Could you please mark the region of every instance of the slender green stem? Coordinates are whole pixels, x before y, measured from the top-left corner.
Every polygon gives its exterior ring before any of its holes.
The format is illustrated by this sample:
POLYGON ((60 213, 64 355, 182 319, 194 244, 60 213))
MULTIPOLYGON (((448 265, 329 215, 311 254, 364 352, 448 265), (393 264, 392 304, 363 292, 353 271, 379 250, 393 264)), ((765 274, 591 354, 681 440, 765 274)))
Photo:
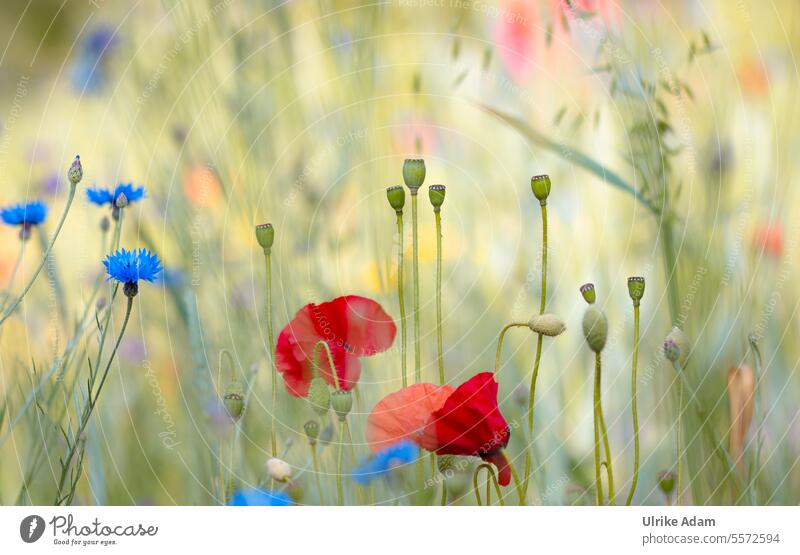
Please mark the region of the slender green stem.
POLYGON ((421 383, 421 362, 420 339, 420 299, 419 280, 418 241, 418 220, 417 193, 413 190, 411 194, 412 208, 412 254, 413 306, 414 334, 415 362, 415 383, 421 383))
POLYGON ((75 196, 76 189, 76 185, 71 184, 64 209, 56 228, 42 255, 41 261, 39 265, 32 275, 20 294, 5 311, 0 319, 0 326, 3 324, 19 305, 34 283, 47 261, 57 238, 62 228, 75 196))
POLYGON ((593 413, 594 427, 594 448, 595 470, 596 499, 598 506, 603 505, 603 495, 602 482, 600 468, 600 435, 599 424, 600 404, 601 364, 600 353, 596 353, 595 358, 594 400, 593 405, 594 409, 593 413))
POLYGON ((606 468, 607 468, 609 496, 609 504, 614 505, 615 503, 615 494, 612 465, 612 458, 602 407, 600 402, 598 412, 598 417, 599 425, 604 447, 606 468))
POLYGON ((495 376, 497 377, 500 371, 500 367, 501 353, 505 335, 511 328, 516 327, 527 327, 527 323, 517 322, 513 322, 506 325, 501 331, 499 335, 497 344, 495 360, 494 371, 495 376))
POLYGON ((755 380, 755 390, 753 394, 754 398, 755 410, 758 421, 755 440, 756 444, 753 465, 749 472, 749 480, 748 489, 750 490, 751 502, 754 505, 758 505, 758 501, 757 480, 761 472, 761 461, 762 431, 764 423, 764 414, 761 406, 760 397, 760 391, 762 375, 762 360, 756 337, 752 334, 749 338, 750 345, 754 356, 755 380))
POLYGON ((313 469, 315 476, 316 485, 318 493, 320 505, 324 505, 324 495, 322 486, 321 481, 321 477, 318 459, 316 443, 312 443, 310 446, 311 452, 313 469))
POLYGON ((447 504, 447 486, 446 479, 443 475, 442 480, 442 488, 440 505, 442 506, 446 506, 447 504))
POLYGON ((442 239, 441 212, 440 208, 434 208, 436 230, 437 246, 436 288, 437 320, 437 345, 439 380, 442 386, 445 382, 443 355, 442 316, 442 239))
POLYGON ((343 496, 342 479, 343 446, 344 448, 345 435, 345 431, 347 427, 347 423, 346 418, 340 418, 340 426, 339 441, 337 459, 337 502, 340 507, 344 504, 343 496))
POLYGON ((634 305, 634 338, 632 368, 632 413, 634 436, 634 461, 633 478, 630 490, 626 501, 626 505, 630 506, 632 502, 638 481, 640 460, 639 423, 637 409, 637 373, 638 359, 639 339, 640 313, 639 304, 637 301, 634 305))
MULTIPOLYGON (((528 429, 531 445, 531 449, 526 449, 525 460, 525 473, 523 491, 523 496, 527 495, 532 465, 532 459, 531 450, 533 446, 534 436, 533 430, 534 416, 535 393, 541 359, 543 343, 543 336, 538 334, 537 341, 536 352, 529 391, 528 408, 528 429)), ((547 208, 546 200, 540 201, 542 224, 542 261, 540 301, 539 313, 543 314, 545 310, 546 301, 547 279, 548 244, 548 231, 547 208)))
MULTIPOLYGON (((87 401, 82 413, 79 426, 66 456, 63 460, 61 475, 58 483, 58 487, 54 504, 58 505, 63 498, 62 493, 70 468, 70 464, 76 453, 78 445, 80 444, 80 438, 85 430, 103 387, 109 372, 110 368, 125 332, 131 314, 133 303, 133 297, 128 297, 126 311, 120 332, 105 367, 100 381, 95 393, 93 395, 91 387, 87 393, 87 401)), ((106 329, 103 330, 103 338, 109 324, 106 324, 106 329)))
POLYGON ((683 492, 683 470, 682 466, 683 456, 683 448, 682 444, 683 426, 682 424, 684 408, 684 397, 685 391, 682 382, 678 382, 679 391, 678 414, 677 423, 676 446, 677 451, 676 455, 677 459, 677 481, 676 504, 680 506, 683 492))
POLYGON ((271 270, 271 249, 264 249, 265 261, 267 308, 267 324, 268 340, 270 352, 269 354, 272 370, 271 399, 272 403, 270 411, 270 433, 272 456, 278 456, 275 425, 275 416, 277 401, 277 384, 278 378, 275 357, 275 343, 273 327, 272 287, 271 270))
POLYGON ((3 300, 3 308, 5 308, 6 301, 10 298, 12 289, 23 258, 24 251, 26 242, 25 240, 20 239, 20 243, 17 257, 13 268, 9 278, 8 284, 6 290, 7 290, 3 300))
POLYGON ((402 384, 404 388, 408 385, 407 374, 407 362, 406 358, 407 344, 407 328, 404 293, 404 235, 403 214, 400 209, 396 214, 398 245, 397 276, 398 297, 400 313, 401 333, 401 354, 402 384))
POLYGON ((477 466, 473 474, 473 488, 478 505, 482 505, 482 501, 479 489, 478 480, 481 469, 485 469, 487 474, 486 481, 486 506, 491 505, 491 488, 493 485, 501 505, 505 505, 505 503, 495 473, 494 469, 490 463, 483 463, 477 466))
POLYGON ((523 489, 523 484, 520 479, 519 475, 512 461, 508 458, 507 463, 512 474, 512 476, 518 496, 520 506, 525 506, 525 493, 523 489))
POLYGON ((224 500, 224 504, 227 505, 228 501, 231 499, 233 491, 233 468, 234 454, 236 442, 236 432, 234 431, 229 439, 230 446, 229 453, 229 462, 228 466, 227 477, 224 500))

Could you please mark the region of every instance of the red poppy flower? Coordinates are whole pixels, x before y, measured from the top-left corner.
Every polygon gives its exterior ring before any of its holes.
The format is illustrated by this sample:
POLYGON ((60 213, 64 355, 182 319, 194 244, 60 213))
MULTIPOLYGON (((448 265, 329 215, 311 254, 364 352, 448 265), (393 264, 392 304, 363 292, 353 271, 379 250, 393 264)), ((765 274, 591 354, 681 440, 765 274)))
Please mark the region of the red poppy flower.
POLYGON ((368 419, 367 439, 372 449, 376 451, 391 443, 404 439, 415 441, 423 448, 438 454, 477 456, 498 466, 498 483, 504 486, 510 484, 511 472, 503 451, 509 440, 510 430, 497 405, 498 385, 492 373, 484 372, 476 375, 455 389, 448 386, 437 386, 430 384, 418 384, 403 389, 386 397, 376 405, 368 419))
MULTIPOLYGON (((330 347, 340 387, 345 390, 351 390, 359 379, 361 370, 360 357, 369 356, 387 350, 392 344, 396 334, 396 327, 392 319, 377 302, 363 297, 350 295, 336 298, 331 301, 319 304, 310 303, 297 312, 294 318, 279 334, 276 349, 276 363, 278 371, 282 373, 287 391, 294 396, 303 397, 307 395, 309 384, 313 376, 313 360, 315 345, 322 339, 330 347)), ((321 377, 329 384, 336 385, 325 351, 322 347, 319 351, 319 368, 321 377)))

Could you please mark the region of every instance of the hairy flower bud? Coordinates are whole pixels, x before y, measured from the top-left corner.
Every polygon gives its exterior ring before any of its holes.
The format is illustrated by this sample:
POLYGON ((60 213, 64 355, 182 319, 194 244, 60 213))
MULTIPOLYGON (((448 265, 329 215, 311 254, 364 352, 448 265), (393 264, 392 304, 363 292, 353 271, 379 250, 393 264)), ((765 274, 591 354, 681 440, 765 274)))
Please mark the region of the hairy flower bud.
POLYGON ((265 253, 269 253, 270 250, 274 242, 274 229, 271 223, 266 223, 255 226, 256 237, 259 244, 261 246, 265 253))
POLYGON ((128 199, 125 193, 119 193, 115 201, 115 207, 119 209, 121 209, 127 206, 128 204, 128 199))
POLYGON ((291 479, 292 469, 290 465, 284 460, 276 458, 271 458, 266 461, 265 466, 268 474, 272 479, 278 482, 286 482, 291 479))
POLYGON ((584 315, 582 325, 584 334, 587 342, 591 349, 596 353, 601 352, 605 345, 607 337, 607 321, 605 316, 602 311, 591 304, 587 309, 584 315))
POLYGON ((540 204, 546 204, 546 201, 550 193, 551 187, 551 181, 549 175, 539 175, 531 178, 531 189, 535 196, 540 202, 540 204))
POLYGON ((690 347, 688 338, 684 332, 678 327, 673 327, 665 339, 664 344, 664 353, 666 358, 672 362, 678 364, 681 368, 685 367, 688 358, 690 347))
POLYGON ((67 174, 70 182, 73 186, 77 185, 81 180, 83 176, 83 172, 82 167, 80 160, 80 156, 76 155, 76 156, 69 169, 67 174))
POLYGON ((405 202, 405 190, 401 185, 397 185, 386 188, 387 198, 391 207, 395 210, 396 213, 402 213, 405 202))
POLYGON ((403 166, 403 178, 406 185, 409 189, 412 195, 416 195, 418 190, 423 184, 426 174, 425 163, 423 159, 405 159, 403 166))
POLYGON ((528 323, 528 327, 535 333, 552 337, 558 336, 566 330, 566 326, 563 320, 555 314, 549 313, 538 315, 536 315, 531 318, 528 323))
POLYGON ((437 455, 437 468, 441 474, 445 474, 449 470, 455 465, 455 455, 437 455))
POLYGON ((634 306, 638 306, 644 294, 645 288, 645 281, 643 277, 628 277, 628 288, 629 294, 633 302, 634 306))
POLYGON ((352 396, 349 391, 341 390, 336 390, 331 396, 331 405, 335 413, 336 413, 340 420, 343 420, 349 413, 352 408, 353 402, 352 396))
POLYGON ((307 397, 314 411, 321 416, 324 416, 327 412, 330 405, 331 397, 329 388, 325 380, 319 377, 315 377, 310 381, 307 397))

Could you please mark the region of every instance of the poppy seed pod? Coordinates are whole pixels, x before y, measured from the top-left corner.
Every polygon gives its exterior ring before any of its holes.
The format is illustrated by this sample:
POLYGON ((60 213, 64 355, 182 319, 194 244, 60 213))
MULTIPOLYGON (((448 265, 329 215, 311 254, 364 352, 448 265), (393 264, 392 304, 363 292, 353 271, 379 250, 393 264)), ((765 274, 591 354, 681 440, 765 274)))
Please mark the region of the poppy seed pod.
POLYGON ((286 461, 276 458, 271 458, 266 461, 265 465, 268 475, 274 480, 280 482, 286 482, 291 479, 292 471, 291 466, 286 461))
POLYGON ((595 287, 593 283, 586 283, 580 287, 580 291, 585 301, 589 304, 594 304, 596 300, 596 296, 595 287))
POLYGON ((316 444, 317 439, 319 435, 320 430, 318 422, 315 420, 308 420, 304 425, 304 429, 307 437, 311 445, 316 444))
POLYGON ((657 474, 657 479, 659 487, 666 496, 670 496, 674 490, 676 480, 676 476, 674 472, 670 471, 662 471, 657 474))
POLYGON ((592 305, 587 308, 584 315, 582 324, 585 337, 588 344, 595 353, 601 352, 605 345, 607 337, 607 321, 605 316, 601 310, 592 305))
POLYGON ((633 302, 634 306, 638 306, 643 296, 645 289, 645 281, 643 277, 628 277, 628 288, 629 294, 633 302))
POLYGON ((316 377, 311 380, 309 385, 307 397, 314 411, 321 416, 324 416, 327 412, 329 408, 331 400, 330 392, 327 384, 323 378, 316 377))
POLYGON ((229 384, 224 393, 223 398, 223 404, 231 419, 235 422, 239 420, 244 410, 244 392, 242 386, 238 381, 234 380, 229 384))
POLYGON ((688 338, 684 332, 678 327, 673 327, 665 339, 664 344, 664 354, 667 359, 674 363, 678 363, 681 368, 685 367, 688 358, 690 347, 688 338))
POLYGON ((255 229, 256 237, 259 244, 266 254, 269 252, 274 242, 274 229, 271 223, 256 225, 255 229))
POLYGON ((386 188, 387 198, 391 207, 399 214, 402 213, 405 202, 405 191, 403 187, 399 185, 386 188))
POLYGON ((80 160, 80 156, 76 156, 70 167, 67 172, 68 178, 70 182, 73 186, 80 182, 83 176, 83 172, 82 167, 80 160))
POLYGON ((352 408, 353 402, 351 393, 349 391, 341 390, 335 390, 331 396, 331 405, 335 413, 336 413, 340 420, 344 420, 352 408))
POLYGON ((550 193, 551 187, 551 181, 549 175, 539 175, 531 178, 531 187, 532 191, 541 204, 546 204, 546 201, 550 193))
POLYGON ((552 337, 558 336, 566 330, 566 326, 563 320, 555 314, 547 313, 546 314, 536 315, 531 318, 528 323, 528 327, 535 333, 552 337))
POLYGON ((436 185, 431 185, 429 188, 429 198, 435 212, 439 211, 445 199, 446 187, 443 185, 438 184, 436 185))
POLYGON ((403 177, 405 184, 409 189, 412 195, 416 195, 418 190, 423 184, 426 174, 425 163, 423 159, 405 159, 403 166, 403 177))

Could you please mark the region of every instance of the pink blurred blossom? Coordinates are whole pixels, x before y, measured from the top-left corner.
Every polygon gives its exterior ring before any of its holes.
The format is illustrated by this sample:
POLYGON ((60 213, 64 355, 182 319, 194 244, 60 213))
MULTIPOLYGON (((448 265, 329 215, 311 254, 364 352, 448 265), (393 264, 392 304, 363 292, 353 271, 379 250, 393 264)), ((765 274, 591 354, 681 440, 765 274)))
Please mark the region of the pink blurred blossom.
POLYGON ((535 51, 536 29, 538 29, 538 15, 533 2, 522 0, 512 0, 503 4, 499 12, 497 24, 495 30, 495 40, 496 48, 504 64, 515 83, 523 81, 530 77, 535 51))

